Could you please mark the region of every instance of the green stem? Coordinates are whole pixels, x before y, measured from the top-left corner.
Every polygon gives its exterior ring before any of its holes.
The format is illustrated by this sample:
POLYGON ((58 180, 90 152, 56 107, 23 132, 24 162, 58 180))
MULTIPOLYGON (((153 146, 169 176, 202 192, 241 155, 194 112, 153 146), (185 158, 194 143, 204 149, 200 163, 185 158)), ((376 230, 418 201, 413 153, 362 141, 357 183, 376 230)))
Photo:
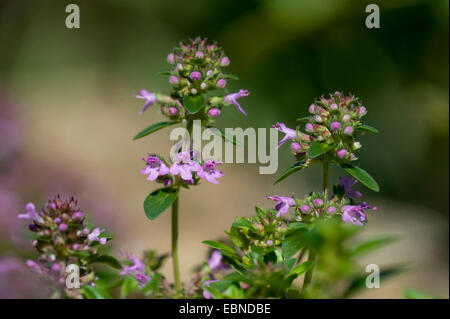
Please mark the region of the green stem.
POLYGON ((172 205, 172 249, 173 267, 174 273, 175 289, 176 297, 180 297, 181 288, 180 273, 179 269, 178 248, 178 196, 172 205))
MULTIPOLYGON (((303 293, 304 293, 310 284, 312 279, 313 272, 316 261, 317 261, 316 254, 310 249, 308 253, 308 261, 313 261, 314 263, 308 271, 306 272, 303 284, 303 293)), ((324 207, 327 207, 328 197, 329 171, 329 163, 325 161, 323 163, 323 183, 322 188, 323 186, 324 200, 324 207)))

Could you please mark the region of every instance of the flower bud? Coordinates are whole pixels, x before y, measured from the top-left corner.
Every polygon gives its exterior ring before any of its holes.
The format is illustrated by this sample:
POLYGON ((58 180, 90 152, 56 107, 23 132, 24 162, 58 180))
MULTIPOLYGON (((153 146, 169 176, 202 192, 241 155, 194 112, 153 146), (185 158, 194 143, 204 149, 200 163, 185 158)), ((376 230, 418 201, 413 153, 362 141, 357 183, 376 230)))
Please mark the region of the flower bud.
POLYGON ((309 109, 308 109, 311 114, 315 114, 315 104, 311 104, 309 107, 309 109))
POLYGON ((346 126, 344 129, 344 134, 349 135, 351 135, 353 132, 353 127, 349 126, 346 126))
POLYGON ((266 242, 268 246, 272 246, 273 245, 273 241, 271 240, 267 240, 267 242, 266 242))
POLYGON ((61 222, 61 218, 58 217, 54 219, 54 223, 56 224, 60 224, 61 222))
POLYGON ((212 77, 214 75, 214 71, 212 70, 208 70, 206 74, 208 78, 209 77, 212 77))
POLYGON ((224 88, 226 85, 226 80, 222 79, 220 79, 216 82, 216 86, 220 88, 224 88))
POLYGON ((313 202, 314 206, 317 207, 321 207, 323 204, 323 200, 319 198, 316 198, 313 202))
POLYGON ((358 141, 356 142, 354 142, 353 145, 353 149, 356 150, 360 149, 362 146, 360 142, 358 141))
POLYGON ((190 78, 193 80, 199 80, 201 77, 201 73, 198 71, 194 71, 190 73, 190 78))
POLYGON ((207 84, 203 82, 200 84, 200 88, 204 90, 205 89, 207 88, 207 84))
POLYGON ((76 220, 81 220, 83 217, 83 213, 79 211, 75 212, 73 215, 73 219, 76 220))
POLYGON ((174 64, 175 60, 175 55, 172 53, 170 53, 167 58, 167 62, 171 64, 174 64))
POLYGON ((223 67, 227 66, 231 63, 230 62, 229 58, 225 56, 226 57, 222 57, 220 61, 220 65, 223 67))
POLYGON ((290 146, 292 151, 295 153, 297 153, 301 151, 302 149, 302 147, 300 143, 298 142, 292 142, 290 146))
POLYGON ((183 69, 183 65, 180 63, 178 63, 177 66, 177 70, 182 71, 183 69))
POLYGON ((313 132, 314 132, 314 128, 313 124, 309 123, 307 123, 305 127, 305 130, 310 133, 313 132))
POLYGON ((341 123, 336 121, 335 121, 331 123, 331 130, 336 131, 341 129, 341 123))
POLYGON ((165 179, 163 183, 165 186, 170 186, 172 184, 172 180, 170 179, 165 179))
POLYGON ((175 107, 172 106, 168 108, 168 112, 170 116, 174 116, 178 114, 178 109, 175 107))
POLYGON ((66 231, 68 228, 67 224, 63 223, 59 225, 59 230, 62 231, 66 231))
POLYGON ((346 114, 345 114, 342 119, 344 123, 345 122, 348 122, 350 119, 350 115, 346 114))
POLYGON ((365 107, 363 106, 362 105, 359 109, 359 115, 362 116, 363 116, 367 114, 367 111, 365 107))
POLYGON ((310 211, 310 207, 307 205, 302 205, 300 208, 301 212, 306 213, 310 211))
POLYGON ((170 75, 169 81, 170 83, 174 85, 174 84, 178 84, 179 82, 179 80, 177 76, 172 75, 171 77, 170 75))
POLYGON ((204 53, 200 51, 197 51, 195 55, 196 58, 200 59, 204 57, 204 53))
POLYGON ((338 105, 335 103, 333 103, 330 105, 330 109, 333 110, 337 110, 338 109, 338 105))
POLYGON ((333 206, 329 206, 331 207, 328 207, 327 211, 329 214, 333 214, 336 213, 336 208, 333 206))
POLYGON ((314 120, 319 123, 321 123, 323 120, 321 116, 317 115, 314 117, 314 120))
POLYGON ((217 118, 220 114, 221 113, 219 109, 212 107, 214 108, 210 108, 207 113, 209 117, 213 118, 217 118))
POLYGON ((191 93, 195 95, 196 93, 197 95, 197 89, 193 88, 191 89, 191 93))
POLYGON ((345 149, 341 149, 337 151, 337 156, 342 159, 346 157, 348 153, 345 149))

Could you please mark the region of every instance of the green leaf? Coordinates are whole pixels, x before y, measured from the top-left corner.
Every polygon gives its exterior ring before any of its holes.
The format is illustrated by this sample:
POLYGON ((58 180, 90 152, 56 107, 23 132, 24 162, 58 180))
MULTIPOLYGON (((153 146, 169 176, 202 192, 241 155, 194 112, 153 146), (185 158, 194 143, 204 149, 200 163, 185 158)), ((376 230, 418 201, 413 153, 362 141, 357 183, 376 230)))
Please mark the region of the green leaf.
POLYGON ((112 256, 108 255, 101 255, 99 256, 93 256, 90 258, 89 259, 89 264, 96 263, 104 263, 114 268, 118 269, 122 269, 122 265, 121 264, 117 259, 112 256))
POLYGON ((298 162, 293 165, 286 170, 278 177, 274 183, 275 184, 276 184, 283 180, 294 173, 306 167, 304 164, 305 164, 304 160, 303 162, 298 162))
POLYGON ((178 192, 173 190, 169 188, 170 189, 160 189, 155 191, 148 195, 144 202, 144 210, 147 217, 151 220, 155 219, 169 207, 171 206, 178 196, 178 192))
POLYGON ((235 80, 239 80, 239 79, 236 75, 230 74, 222 74, 222 78, 235 80))
POLYGON ((205 102, 205 98, 201 95, 198 95, 194 96, 185 96, 183 99, 183 105, 187 111, 188 113, 193 114, 197 113, 203 106, 205 102))
POLYGON ((232 223, 232 227, 240 227, 251 228, 252 226, 252 224, 248 219, 240 217, 237 217, 235 221, 232 223))
POLYGON ((146 283, 146 284, 142 289, 142 293, 147 296, 156 292, 159 286, 161 277, 162 277, 161 274, 155 274, 150 281, 146 283))
POLYGON ((168 69, 169 70, 164 70, 159 72, 159 75, 170 75, 172 74, 172 70, 168 69))
POLYGON ((302 122, 308 122, 310 118, 309 116, 306 117, 298 118, 297 121, 302 122))
POLYGON ((232 243, 244 251, 248 249, 249 244, 249 240, 239 231, 238 227, 232 227, 230 232, 228 233, 232 241, 232 243))
POLYGON ((304 244, 306 229, 304 228, 300 228, 286 235, 286 236, 282 243, 282 251, 283 255, 287 258, 292 256, 294 255, 303 248, 305 243, 304 244))
POLYGON ((220 242, 210 240, 206 240, 206 241, 201 242, 213 248, 226 252, 233 254, 235 254, 235 253, 234 249, 229 246, 224 244, 220 242))
POLYGON ((356 179, 360 182, 365 186, 370 189, 377 192, 379 191, 379 187, 377 183, 373 177, 367 172, 361 168, 358 167, 351 164, 341 164, 341 167, 350 175, 356 179))
POLYGON ((131 293, 133 293, 139 291, 139 283, 136 278, 130 276, 126 276, 128 277, 125 277, 121 290, 121 295, 124 299, 126 297, 131 293))
POLYGON ((323 142, 315 141, 311 143, 307 153, 309 158, 315 158, 327 152, 333 148, 335 146, 325 143, 327 142, 323 142))
POLYGON ((112 298, 107 292, 100 289, 96 287, 89 285, 84 285, 82 288, 83 295, 88 299, 112 299, 112 298))
POLYGON ((213 299, 223 299, 223 295, 220 292, 220 291, 212 287, 205 287, 208 292, 215 298, 213 299))
POLYGON ((354 127, 355 131, 366 132, 378 134, 379 133, 378 129, 375 128, 368 125, 358 125, 354 127))
POLYGON ((354 256, 367 254, 375 250, 391 243, 397 240, 397 238, 395 237, 389 236, 391 237, 384 236, 386 237, 380 237, 369 240, 362 243, 361 243, 354 248, 353 249, 351 253, 354 256))
POLYGON ((166 122, 162 122, 154 124, 151 125, 140 132, 132 139, 135 140, 144 137, 159 130, 169 126, 178 123, 173 121, 172 121, 168 121, 166 122))
POLYGON ((293 275, 297 276, 296 277, 300 276, 304 273, 306 272, 313 266, 314 262, 312 261, 305 261, 294 268, 289 274, 284 277, 287 278, 293 275))

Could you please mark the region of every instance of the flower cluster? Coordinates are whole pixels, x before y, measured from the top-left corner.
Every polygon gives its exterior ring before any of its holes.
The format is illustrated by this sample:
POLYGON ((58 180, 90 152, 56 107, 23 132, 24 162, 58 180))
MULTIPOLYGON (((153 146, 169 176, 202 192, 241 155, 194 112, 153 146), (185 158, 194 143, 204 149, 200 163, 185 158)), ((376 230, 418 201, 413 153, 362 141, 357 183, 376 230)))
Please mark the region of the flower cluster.
POLYGON ((140 90, 136 97, 145 100, 144 106, 140 112, 140 115, 152 105, 159 104, 161 113, 166 116, 171 120, 176 121, 198 119, 208 122, 204 124, 212 123, 219 116, 224 105, 234 105, 242 114, 247 115, 237 100, 249 95, 248 90, 243 90, 223 96, 213 96, 206 99, 202 96, 212 90, 225 88, 227 84, 227 79, 236 79, 236 77, 229 74, 223 73, 222 68, 226 67, 230 64, 230 60, 216 43, 208 44, 206 39, 202 39, 198 37, 186 43, 181 42, 167 57, 167 62, 173 66, 170 70, 161 73, 169 76, 169 81, 173 88, 173 92, 169 95, 162 94, 145 90, 140 90))
POLYGON ((25 207, 26 213, 18 215, 18 218, 30 220, 29 230, 37 234, 32 244, 40 254, 37 260, 29 260, 26 262, 27 266, 37 273, 45 275, 53 280, 59 285, 63 286, 65 282, 65 270, 67 265, 72 264, 79 265, 83 276, 80 279, 82 284, 91 283, 95 279, 93 275, 86 267, 88 258, 97 254, 96 245, 105 245, 109 238, 102 236, 103 230, 99 228, 93 228, 86 224, 83 211, 78 207, 77 202, 73 197, 67 200, 63 200, 59 195, 53 199, 48 201, 43 209, 38 211, 33 203, 28 203, 25 207))
POLYGON ((151 181, 155 181, 163 183, 166 187, 172 185, 175 181, 178 182, 190 185, 198 183, 199 179, 204 179, 211 183, 216 184, 218 183, 217 178, 222 178, 223 173, 215 167, 222 164, 221 162, 216 162, 213 160, 206 160, 202 163, 195 161, 192 152, 183 151, 178 153, 176 156, 175 162, 169 166, 163 159, 156 155, 150 155, 146 158, 143 159, 147 165, 141 171, 142 174, 148 175, 147 179, 151 181))
POLYGON ((361 197, 363 195, 358 191, 354 190, 352 187, 357 181, 348 176, 340 177, 340 184, 335 187, 335 195, 330 199, 326 201, 324 193, 311 193, 307 195, 302 199, 298 199, 294 197, 266 196, 266 198, 276 202, 275 210, 278 212, 277 217, 286 214, 290 208, 294 208, 296 219, 300 221, 306 221, 315 218, 323 218, 330 217, 334 215, 338 215, 342 216, 342 220, 347 223, 351 223, 358 226, 362 226, 367 220, 364 210, 372 209, 376 211, 377 207, 372 207, 365 202, 359 203, 354 203, 354 199, 361 197))
POLYGON ((329 98, 322 97, 310 105, 308 109, 310 116, 299 120, 306 121, 304 128, 305 133, 300 132, 286 127, 283 123, 277 123, 274 127, 286 135, 280 142, 280 147, 286 140, 291 140, 291 150, 297 157, 305 155, 311 143, 315 141, 323 142, 331 146, 330 151, 323 155, 329 163, 342 163, 357 160, 356 154, 361 148, 361 143, 355 138, 365 131, 366 127, 362 123, 362 117, 366 115, 367 111, 358 98, 352 95, 346 96, 339 91, 329 95, 329 98))

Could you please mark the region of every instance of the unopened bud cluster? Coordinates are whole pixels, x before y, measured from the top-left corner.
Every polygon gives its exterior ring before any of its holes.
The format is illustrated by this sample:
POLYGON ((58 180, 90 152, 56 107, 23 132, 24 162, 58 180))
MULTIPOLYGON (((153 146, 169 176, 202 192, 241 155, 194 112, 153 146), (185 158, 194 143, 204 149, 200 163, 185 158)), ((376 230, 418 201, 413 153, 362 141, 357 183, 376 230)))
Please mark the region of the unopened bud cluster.
POLYGON ((330 160, 340 163, 357 160, 355 153, 361 148, 361 144, 355 139, 360 133, 357 128, 362 125, 361 118, 367 114, 367 110, 356 97, 352 95, 346 96, 339 91, 329 95, 329 98, 322 97, 314 103, 310 105, 309 109, 310 117, 304 128, 313 141, 324 141, 329 144, 334 146, 334 149, 327 154, 330 160))
POLYGON ((316 217, 322 217, 331 216, 337 214, 341 214, 341 210, 344 205, 348 205, 350 202, 349 200, 343 197, 334 196, 329 200, 325 201, 324 193, 317 193, 313 192, 306 196, 302 199, 295 199, 296 203, 295 215, 297 220, 301 221, 316 217))

